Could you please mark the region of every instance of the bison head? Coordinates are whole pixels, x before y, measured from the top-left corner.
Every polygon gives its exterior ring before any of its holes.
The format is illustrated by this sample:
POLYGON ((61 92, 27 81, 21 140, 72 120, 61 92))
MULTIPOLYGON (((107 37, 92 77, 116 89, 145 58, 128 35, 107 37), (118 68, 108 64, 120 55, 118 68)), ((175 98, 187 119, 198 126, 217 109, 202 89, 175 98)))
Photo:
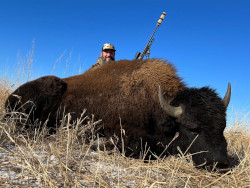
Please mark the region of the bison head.
POLYGON ((175 129, 179 134, 178 138, 174 141, 170 150, 173 155, 180 151, 185 154, 190 153, 196 166, 205 167, 209 166, 209 168, 216 166, 218 168, 228 168, 227 144, 223 132, 226 126, 226 109, 230 101, 231 87, 229 83, 227 93, 223 100, 212 89, 205 87, 199 89, 195 88, 187 88, 178 94, 173 101, 169 104, 162 94, 161 87, 159 87, 159 99, 161 106, 166 113, 174 119, 176 127, 175 129))

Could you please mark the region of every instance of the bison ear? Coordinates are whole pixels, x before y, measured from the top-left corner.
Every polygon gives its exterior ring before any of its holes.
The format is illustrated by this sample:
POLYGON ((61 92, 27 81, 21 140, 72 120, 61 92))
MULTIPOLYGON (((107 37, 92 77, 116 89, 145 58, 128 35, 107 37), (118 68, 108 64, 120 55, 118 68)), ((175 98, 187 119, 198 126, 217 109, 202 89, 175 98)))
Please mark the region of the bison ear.
MULTIPOLYGON (((191 130, 191 131, 195 129, 198 129, 199 128, 199 124, 198 124, 196 119, 194 118, 196 117, 194 117, 188 113, 184 113, 186 114, 176 119, 176 123, 177 121, 180 125, 181 126, 185 127, 186 128, 191 130)), ((182 106, 182 108, 185 108, 185 106, 182 106)))

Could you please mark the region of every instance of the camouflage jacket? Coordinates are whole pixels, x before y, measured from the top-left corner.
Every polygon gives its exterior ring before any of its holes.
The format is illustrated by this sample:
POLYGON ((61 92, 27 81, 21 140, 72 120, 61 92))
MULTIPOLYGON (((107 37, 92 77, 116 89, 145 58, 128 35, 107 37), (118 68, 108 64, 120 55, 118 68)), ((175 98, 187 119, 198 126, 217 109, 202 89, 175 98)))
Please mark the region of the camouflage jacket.
POLYGON ((94 65, 91 66, 91 68, 96 67, 106 62, 106 61, 104 57, 99 57, 94 65))

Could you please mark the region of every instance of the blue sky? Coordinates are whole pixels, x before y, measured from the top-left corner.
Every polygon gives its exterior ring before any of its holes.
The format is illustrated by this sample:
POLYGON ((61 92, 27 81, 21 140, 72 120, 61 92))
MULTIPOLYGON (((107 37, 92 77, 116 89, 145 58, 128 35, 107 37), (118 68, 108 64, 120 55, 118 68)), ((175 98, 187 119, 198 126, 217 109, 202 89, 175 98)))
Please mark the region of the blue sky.
POLYGON ((0 76, 9 75, 16 75, 16 71, 18 59, 18 54, 24 59, 31 48, 34 39, 34 50, 32 72, 34 78, 52 74, 61 77, 73 75, 87 70, 96 60, 99 55, 102 44, 108 42, 113 43, 117 50, 116 59, 133 59, 137 51, 142 51, 151 35, 162 12, 166 12, 167 14, 162 24, 158 29, 155 35, 155 40, 151 49, 151 57, 167 59, 175 65, 179 74, 189 87, 196 87, 209 86, 216 89, 220 96, 224 97, 229 81, 232 85, 232 98, 228 110, 232 112, 249 113, 250 105, 249 73, 250 69, 250 1, 246 0, 166 0, 159 1, 145 0, 134 1, 130 0, 113 0, 107 1, 89 0, 0 0, 0 76))

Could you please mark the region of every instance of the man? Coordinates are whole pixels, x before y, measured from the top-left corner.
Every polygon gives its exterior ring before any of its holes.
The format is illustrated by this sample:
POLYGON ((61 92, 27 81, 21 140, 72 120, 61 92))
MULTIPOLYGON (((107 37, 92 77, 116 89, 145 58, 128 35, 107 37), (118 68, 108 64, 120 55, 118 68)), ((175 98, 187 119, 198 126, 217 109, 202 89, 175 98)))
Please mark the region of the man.
POLYGON ((115 59, 115 50, 116 52, 114 45, 113 45, 110 43, 105 43, 102 48, 101 55, 102 56, 98 58, 96 62, 92 67, 95 67, 101 65, 101 64, 107 62, 116 60, 115 59))

